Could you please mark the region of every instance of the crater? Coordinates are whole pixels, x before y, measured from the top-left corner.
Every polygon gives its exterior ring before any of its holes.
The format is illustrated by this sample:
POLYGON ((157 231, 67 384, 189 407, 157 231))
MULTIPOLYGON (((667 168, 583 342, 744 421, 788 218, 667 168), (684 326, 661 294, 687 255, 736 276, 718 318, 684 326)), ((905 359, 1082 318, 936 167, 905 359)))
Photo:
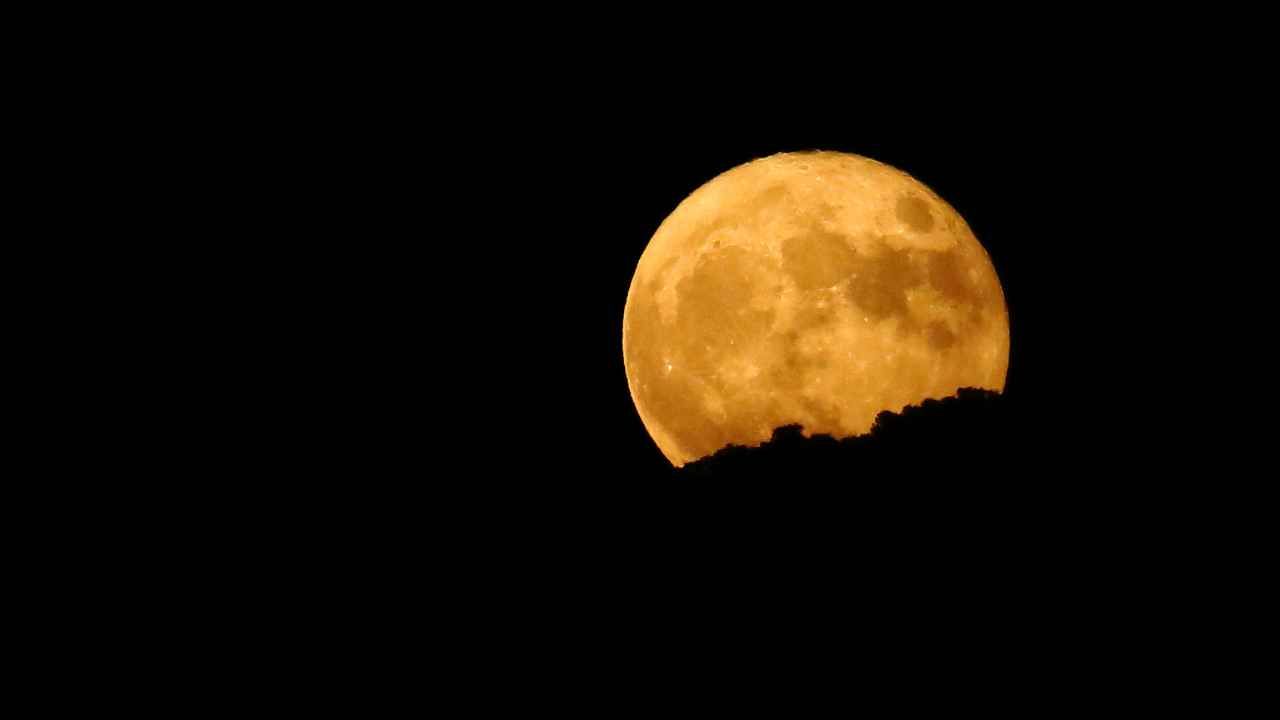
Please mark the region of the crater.
POLYGON ((651 293, 657 293, 665 282, 667 275, 677 262, 677 258, 673 256, 663 261, 657 271, 652 274, 649 281, 649 289, 651 293))
POLYGON ((761 190, 741 205, 741 215, 735 218, 735 213, 727 212, 723 213, 715 219, 699 226, 689 234, 687 244, 693 248, 701 248, 712 234, 738 224, 749 225, 756 222, 761 215, 772 211, 787 199, 787 187, 782 184, 776 184, 761 190))
MULTIPOLYGON (((856 276, 847 286, 846 292, 848 299, 870 318, 879 321, 892 316, 900 319, 902 332, 926 330, 910 312, 907 293, 911 288, 926 287, 936 291, 946 303, 957 308, 974 308, 981 305, 980 293, 967 272, 965 256, 957 250, 938 252, 920 250, 894 249, 886 244, 874 256, 859 255, 856 269, 856 276)), ((954 334, 946 327, 929 331, 931 343, 940 348, 948 347, 956 342, 954 334)))
POLYGON ((926 337, 931 347, 937 350, 945 350, 956 344, 957 337, 944 322, 932 322, 926 330, 926 337))
POLYGON ((806 233, 785 239, 782 244, 783 268, 801 290, 810 290, 833 286, 848 277, 859 267, 859 256, 851 247, 845 236, 815 227, 806 233))
POLYGON ((921 268, 912 262, 910 251, 887 248, 873 256, 860 258, 857 268, 857 278, 848 285, 847 293, 850 300, 867 315, 877 320, 893 316, 909 317, 906 290, 923 280, 921 268))
POLYGON ((789 390, 797 389, 801 384, 804 370, 808 359, 799 351, 799 333, 794 330, 786 330, 779 339, 780 347, 779 361, 766 368, 769 386, 789 390))
POLYGON ((693 369, 708 372, 724 357, 752 348, 771 330, 775 312, 771 307, 751 303, 754 294, 772 287, 776 266, 766 259, 734 245, 712 251, 699 260, 692 273, 677 284, 678 307, 675 336, 688 344, 682 348, 686 363, 693 369))
POLYGON ((788 192, 784 184, 779 183, 765 188, 758 193, 746 206, 752 210, 752 215, 755 216, 773 209, 786 200, 788 192))
POLYGON ((957 249, 948 251, 926 253, 925 263, 929 284, 939 291, 947 299, 958 304, 975 304, 978 299, 978 293, 968 273, 968 267, 961 252, 957 249))
POLYGON ((934 220, 927 202, 916 195, 908 195, 898 199, 896 206, 896 216, 913 231, 923 233, 928 232, 934 227, 934 220))

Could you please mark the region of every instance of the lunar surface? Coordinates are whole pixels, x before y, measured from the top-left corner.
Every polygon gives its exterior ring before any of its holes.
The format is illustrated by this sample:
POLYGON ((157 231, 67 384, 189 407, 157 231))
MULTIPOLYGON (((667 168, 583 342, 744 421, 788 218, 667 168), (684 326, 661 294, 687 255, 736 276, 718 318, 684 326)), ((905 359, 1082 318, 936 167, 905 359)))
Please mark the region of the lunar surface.
POLYGON ((878 413, 952 395, 963 386, 1003 391, 1009 356, 1008 316, 1001 286, 987 254, 959 214, 928 188, 901 171, 861 156, 823 152, 779 154, 741 165, 711 180, 687 197, 658 228, 640 259, 628 294, 623 321, 623 353, 630 390, 643 423, 665 456, 678 467, 730 444, 755 446, 770 438, 775 427, 800 423, 806 435, 855 436, 869 431, 878 413))

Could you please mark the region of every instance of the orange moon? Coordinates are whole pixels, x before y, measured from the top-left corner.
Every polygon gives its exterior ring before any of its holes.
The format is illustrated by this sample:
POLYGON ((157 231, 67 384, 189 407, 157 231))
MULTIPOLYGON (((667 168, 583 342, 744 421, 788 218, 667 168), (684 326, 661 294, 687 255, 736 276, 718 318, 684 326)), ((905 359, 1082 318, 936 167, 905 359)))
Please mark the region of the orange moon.
POLYGON ((855 436, 869 431, 878 413, 952 395, 963 386, 1003 391, 1009 359, 1009 321, 1003 293, 989 256, 959 214, 926 186, 899 170, 861 156, 829 152, 777 154, 730 169, 694 191, 660 225, 641 256, 628 293, 623 320, 624 361, 631 394, 646 429, 672 465, 681 466, 731 444, 752 446, 769 439, 775 427, 799 423, 807 435, 855 436))

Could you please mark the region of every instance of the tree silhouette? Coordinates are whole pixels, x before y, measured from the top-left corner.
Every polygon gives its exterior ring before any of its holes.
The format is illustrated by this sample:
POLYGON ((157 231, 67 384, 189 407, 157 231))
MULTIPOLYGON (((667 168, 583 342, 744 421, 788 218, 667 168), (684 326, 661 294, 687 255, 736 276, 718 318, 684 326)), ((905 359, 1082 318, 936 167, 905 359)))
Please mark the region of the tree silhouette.
POLYGON ((1006 401, 1000 393, 964 387, 952 398, 924 401, 920 406, 909 406, 900 413, 880 412, 870 434, 838 440, 828 435, 805 437, 799 424, 776 428, 771 440, 757 447, 730 446, 674 472, 677 477, 722 480, 805 478, 832 480, 859 480, 872 483, 883 482, 886 472, 918 479, 932 473, 958 472, 978 459, 987 461, 991 468, 1000 463, 1010 437, 1006 401))

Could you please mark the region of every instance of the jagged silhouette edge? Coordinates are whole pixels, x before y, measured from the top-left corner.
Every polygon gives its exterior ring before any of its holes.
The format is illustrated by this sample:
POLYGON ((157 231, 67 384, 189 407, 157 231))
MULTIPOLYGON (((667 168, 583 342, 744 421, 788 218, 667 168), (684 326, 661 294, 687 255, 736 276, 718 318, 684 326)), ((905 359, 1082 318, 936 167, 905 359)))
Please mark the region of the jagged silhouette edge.
POLYGON ((993 407, 1006 401, 1004 393, 979 388, 965 387, 948 397, 926 399, 918 404, 904 407, 901 412, 883 411, 878 414, 870 431, 864 434, 837 438, 829 434, 818 433, 805 438, 801 424, 790 424, 774 428, 770 439, 758 445, 749 446, 730 444, 712 454, 673 469, 676 477, 708 477, 733 468, 723 467, 732 462, 741 462, 751 457, 764 457, 786 449, 793 451, 804 448, 822 451, 850 453, 862 450, 870 452, 889 435, 904 429, 902 425, 917 422, 933 423, 940 427, 960 419, 947 417, 948 412, 976 414, 980 411, 990 411, 993 407))

